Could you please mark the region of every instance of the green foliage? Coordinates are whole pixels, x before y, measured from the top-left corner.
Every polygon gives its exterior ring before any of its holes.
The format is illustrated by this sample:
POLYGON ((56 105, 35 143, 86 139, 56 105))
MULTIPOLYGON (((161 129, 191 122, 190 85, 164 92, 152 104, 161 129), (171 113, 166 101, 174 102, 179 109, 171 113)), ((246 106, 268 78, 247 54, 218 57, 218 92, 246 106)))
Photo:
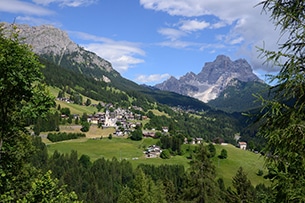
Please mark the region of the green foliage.
POLYGON ((280 72, 274 76, 270 76, 270 80, 276 84, 270 90, 272 93, 272 98, 268 99, 258 96, 263 105, 259 119, 261 126, 259 134, 268 141, 264 150, 266 157, 269 173, 268 177, 272 179, 277 202, 304 202, 304 197, 305 189, 304 185, 305 181, 305 147, 304 143, 305 121, 304 113, 305 99, 305 79, 304 74, 305 60, 304 56, 305 46, 305 26, 304 22, 305 18, 305 0, 295 1, 264 0, 258 5, 262 5, 264 11, 269 12, 271 19, 275 25, 281 32, 287 38, 283 38, 284 42, 278 45, 278 50, 274 51, 260 49, 262 57, 273 65, 281 68, 280 72))
MULTIPOLYGON (((57 184, 56 180, 51 179, 48 173, 44 176, 40 175, 40 172, 31 165, 31 162, 38 167, 42 165, 46 157, 42 154, 47 150, 39 144, 39 140, 35 139, 32 143, 32 138, 24 127, 24 123, 25 119, 33 121, 39 117, 43 118, 51 107, 55 106, 54 98, 50 94, 45 84, 42 83, 43 77, 40 71, 42 66, 39 62, 37 57, 30 49, 29 45, 22 45, 19 40, 14 25, 12 29, 8 28, 4 31, 2 24, 0 27, 0 67, 1 71, 0 80, 0 104, 1 102, 0 114, 0 198, 2 202, 57 202, 61 200, 67 202, 78 197, 73 194, 68 194, 57 184), (37 151, 33 147, 36 146, 37 151)), ((36 132, 40 132, 39 128, 36 132)))
POLYGON ((246 173, 244 172, 242 167, 240 167, 237 172, 235 176, 233 178, 232 182, 235 189, 235 191, 234 191, 229 188, 228 191, 229 193, 228 197, 230 197, 230 201, 228 202, 243 202, 248 203, 255 202, 255 197, 254 188, 251 183, 251 182, 247 177, 246 173))
POLYGON ((44 117, 39 116, 36 120, 36 122, 33 128, 35 135, 39 135, 41 133, 39 132, 55 131, 59 131, 59 119, 60 117, 57 111, 55 112, 50 112, 44 117))
POLYGON ((91 105, 91 100, 88 98, 85 103, 86 107, 87 106, 91 105))
POLYGON ((69 99, 75 103, 76 104, 82 105, 83 103, 83 99, 81 95, 80 94, 76 92, 72 92, 69 99))
POLYGON ((88 115, 86 115, 88 114, 84 112, 81 118, 81 119, 82 124, 83 122, 87 122, 88 115))
MULTIPOLYGON (((40 61, 47 67, 42 71, 46 79, 45 79, 48 85, 60 87, 70 87, 67 91, 70 95, 69 99, 73 101, 77 104, 83 104, 83 99, 80 94, 95 100, 111 103, 122 103, 130 100, 127 95, 124 91, 120 91, 106 83, 102 81, 98 81, 93 78, 91 74, 87 75, 85 72, 89 70, 88 66, 83 68, 85 68, 83 73, 79 72, 77 65, 73 64, 67 64, 67 66, 63 66, 64 62, 62 63, 62 67, 58 66, 53 63, 53 59, 50 59, 49 56, 41 56, 40 61), (72 70, 76 68, 78 70, 72 70), (111 91, 115 89, 117 91, 111 91), (74 89, 75 91, 70 90, 74 89)), ((96 77, 99 77, 106 74, 103 73, 96 77)), ((65 55, 62 60, 67 60, 65 55)), ((118 78, 113 79, 118 81, 118 78)), ((128 102, 127 106, 131 105, 128 102)), ((109 75, 107 72, 106 75, 109 75)), ((112 80, 112 84, 114 84, 112 80)), ((101 70, 100 68, 97 69, 101 70)))
POLYGON ((161 148, 164 149, 169 149, 174 155, 177 154, 182 155, 182 151, 181 147, 184 141, 184 137, 182 135, 178 134, 171 136, 169 135, 161 136, 160 140, 161 148))
POLYGON ((112 140, 110 139, 112 139, 112 134, 109 134, 108 139, 112 140))
POLYGON ((77 139, 81 137, 85 137, 87 136, 83 133, 69 133, 63 132, 59 132, 57 133, 48 133, 47 138, 52 142, 65 141, 63 140, 77 139))
POLYGON ((67 116, 70 116, 71 113, 70 108, 64 107, 66 108, 61 108, 60 110, 61 114, 63 114, 67 116))
POLYGON ((54 179, 51 178, 51 171, 48 171, 46 174, 36 177, 33 181, 30 189, 25 195, 22 199, 16 201, 19 203, 26 202, 36 202, 47 203, 68 202, 78 202, 77 199, 77 195, 73 192, 69 193, 65 193, 65 186, 59 186, 59 184, 58 180, 54 179))
POLYGON ((160 158, 165 159, 170 159, 171 157, 170 151, 167 149, 165 149, 161 152, 160 157, 160 158))
POLYGON ((209 143, 207 147, 208 149, 208 153, 209 151, 208 157, 211 158, 215 156, 216 154, 216 149, 213 143, 209 143))
POLYGON ((143 136, 143 133, 141 129, 139 128, 140 129, 136 129, 132 132, 131 133, 130 139, 136 141, 142 140, 143 136))
POLYGON ((90 162, 90 157, 88 155, 84 155, 83 153, 79 159, 79 164, 83 167, 87 169, 89 169, 92 165, 91 160, 90 162))
MULTIPOLYGON (((124 201, 131 202, 142 203, 146 202, 159 203, 165 203, 166 201, 165 193, 164 188, 162 182, 158 182, 157 181, 158 185, 148 176, 140 169, 137 169, 135 173, 136 173, 135 178, 131 187, 130 192, 123 190, 122 196, 123 194, 125 198, 129 198, 124 201)), ((120 200, 123 197, 119 197, 120 200)))
POLYGON ((82 126, 80 130, 83 132, 88 132, 90 128, 90 123, 88 122, 82 122, 82 126))
POLYGON ((195 153, 194 158, 191 163, 190 169, 190 173, 188 174, 186 186, 183 192, 183 199, 187 201, 198 202, 221 202, 220 194, 218 185, 216 181, 216 176, 215 167, 212 163, 208 156, 208 152, 205 146, 201 144, 197 150, 196 155, 195 153))
POLYGON ((220 155, 218 157, 221 159, 226 159, 228 157, 227 150, 223 149, 222 148, 220 155))
POLYGON ((217 109, 227 112, 231 113, 236 112, 246 112, 253 109, 257 109, 261 107, 261 103, 255 101, 258 99, 252 95, 255 94, 261 94, 264 98, 268 98, 268 93, 269 85, 266 84, 261 82, 248 82, 236 81, 236 82, 233 86, 229 86, 223 91, 220 94, 217 98, 208 102, 209 105, 214 108, 217 109))
POLYGON ((103 107, 102 106, 100 102, 99 102, 96 107, 98 111, 99 113, 103 107))

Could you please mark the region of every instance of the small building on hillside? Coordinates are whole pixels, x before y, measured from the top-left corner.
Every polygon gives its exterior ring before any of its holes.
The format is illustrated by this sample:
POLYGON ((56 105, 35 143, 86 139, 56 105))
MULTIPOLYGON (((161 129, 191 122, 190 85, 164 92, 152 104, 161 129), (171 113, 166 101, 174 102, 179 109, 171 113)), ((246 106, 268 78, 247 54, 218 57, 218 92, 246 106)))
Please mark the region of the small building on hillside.
POLYGON ((245 150, 246 150, 247 147, 247 143, 245 142, 239 142, 238 145, 240 149, 245 150))
POLYGON ((170 131, 169 130, 168 127, 163 126, 162 129, 162 131, 166 133, 170 131))

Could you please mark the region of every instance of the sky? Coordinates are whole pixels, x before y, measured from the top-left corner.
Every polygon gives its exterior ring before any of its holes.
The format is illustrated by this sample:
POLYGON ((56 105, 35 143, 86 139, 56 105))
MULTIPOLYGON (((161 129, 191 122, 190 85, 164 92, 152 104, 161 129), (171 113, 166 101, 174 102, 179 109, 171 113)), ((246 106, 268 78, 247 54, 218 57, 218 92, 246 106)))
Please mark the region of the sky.
POLYGON ((262 0, 0 0, 0 21, 10 23, 25 24, 36 26, 45 24, 51 25, 67 32, 71 40, 88 50, 111 62, 113 68, 119 72, 122 76, 139 84, 155 85, 162 82, 172 76, 178 79, 182 76, 191 71, 197 74, 201 71, 205 63, 214 61, 218 55, 227 55, 233 60, 243 58, 249 62, 255 74, 265 81, 265 74, 274 74, 277 70, 273 67, 264 63, 265 59, 261 57, 258 47, 276 51, 279 40, 279 32, 270 20, 268 13, 262 11, 262 6, 258 5, 262 0))

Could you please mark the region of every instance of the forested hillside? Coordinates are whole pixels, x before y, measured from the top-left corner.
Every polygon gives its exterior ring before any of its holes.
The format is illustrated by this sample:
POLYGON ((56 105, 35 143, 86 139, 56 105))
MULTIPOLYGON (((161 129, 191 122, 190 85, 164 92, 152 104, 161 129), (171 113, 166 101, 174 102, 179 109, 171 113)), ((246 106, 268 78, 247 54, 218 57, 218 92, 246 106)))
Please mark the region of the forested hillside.
POLYGON ((232 113, 233 112, 245 112, 261 108, 261 102, 254 95, 260 95, 266 98, 270 97, 269 90, 270 86, 264 83, 254 81, 250 82, 243 82, 238 80, 234 80, 225 90, 223 90, 217 98, 208 102, 208 104, 212 107, 223 111, 232 113))
POLYGON ((59 87, 63 90, 68 88, 78 93, 98 101, 114 104, 119 107, 140 106, 143 110, 142 115, 149 115, 150 119, 148 126, 151 128, 161 129, 162 126, 170 126, 176 131, 178 131, 186 137, 201 137, 208 141, 211 141, 216 138, 221 138, 228 142, 235 144, 234 135, 243 132, 247 125, 247 119, 240 115, 240 116, 235 115, 213 110, 201 102, 193 98, 179 95, 175 93, 165 92, 159 90, 155 90, 147 87, 140 87, 145 90, 134 91, 126 87, 124 91, 112 85, 102 81, 97 81, 90 77, 58 66, 41 58, 41 62, 47 66, 42 70, 45 76, 48 85, 59 87), (171 116, 169 117, 151 116, 154 114, 148 114, 148 110, 157 109, 162 112, 166 112, 171 116), (188 113, 180 113, 180 111, 175 111, 170 108, 171 106, 184 111, 187 110, 192 110, 193 114, 197 114, 199 116, 193 116, 188 113), (205 108, 197 111, 195 111, 201 108, 205 108), (181 106, 181 102, 185 105, 181 106), (168 104, 168 106, 163 104, 168 104))

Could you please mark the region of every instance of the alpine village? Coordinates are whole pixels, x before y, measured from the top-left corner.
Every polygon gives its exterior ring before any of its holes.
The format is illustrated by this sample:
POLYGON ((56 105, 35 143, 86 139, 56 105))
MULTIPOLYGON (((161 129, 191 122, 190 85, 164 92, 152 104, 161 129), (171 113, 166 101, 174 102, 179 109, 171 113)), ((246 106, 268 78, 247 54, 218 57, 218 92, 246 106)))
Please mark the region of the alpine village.
POLYGON ((304 76, 305 52, 304 4, 298 3, 304 5, 293 11, 293 17, 274 8, 272 15, 276 20, 282 19, 284 23, 278 23, 283 32, 290 34, 289 40, 275 52, 261 50, 266 60, 272 60, 282 69, 278 74, 273 76, 274 86, 256 77, 246 59, 234 60, 220 53, 213 61, 206 61, 199 73, 187 72, 180 78, 171 77, 163 82, 154 86, 140 85, 123 77, 113 68, 111 63, 73 42, 65 31, 50 25, 32 26, 28 25, 2 22, 0 29, 0 202, 66 202, 123 203, 216 203, 220 202, 233 203, 254 203, 305 202, 305 133, 304 117, 305 93, 304 76), (281 57, 285 57, 286 61, 280 65, 277 60, 281 57), (291 25, 285 27, 286 21, 291 25))

